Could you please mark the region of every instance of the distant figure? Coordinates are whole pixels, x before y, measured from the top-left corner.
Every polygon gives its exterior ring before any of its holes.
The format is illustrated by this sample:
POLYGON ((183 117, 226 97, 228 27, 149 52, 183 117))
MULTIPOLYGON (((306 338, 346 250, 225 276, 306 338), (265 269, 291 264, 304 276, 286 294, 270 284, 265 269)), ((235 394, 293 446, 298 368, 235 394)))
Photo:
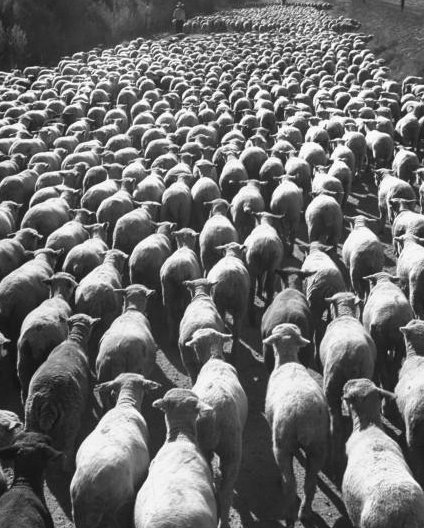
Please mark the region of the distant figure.
POLYGON ((405 4, 405 0, 401 0, 401 9, 403 12, 405 4))
POLYGON ((182 2, 178 2, 174 11, 173 16, 173 20, 175 20, 175 25, 176 33, 182 33, 184 24, 186 21, 186 14, 184 5, 182 2))
POLYGON ((146 31, 148 34, 151 30, 152 26, 152 6, 149 0, 147 0, 145 4, 145 25, 146 31))

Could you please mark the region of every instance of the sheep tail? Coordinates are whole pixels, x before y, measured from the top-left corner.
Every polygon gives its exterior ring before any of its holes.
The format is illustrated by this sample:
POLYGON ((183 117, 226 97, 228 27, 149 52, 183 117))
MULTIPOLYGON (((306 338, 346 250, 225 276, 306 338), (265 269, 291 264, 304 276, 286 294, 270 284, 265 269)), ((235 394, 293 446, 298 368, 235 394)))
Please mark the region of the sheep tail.
POLYGON ((37 427, 42 433, 49 434, 52 430, 59 417, 57 408, 53 402, 47 401, 40 395, 35 395, 33 401, 33 412, 37 419, 37 427))

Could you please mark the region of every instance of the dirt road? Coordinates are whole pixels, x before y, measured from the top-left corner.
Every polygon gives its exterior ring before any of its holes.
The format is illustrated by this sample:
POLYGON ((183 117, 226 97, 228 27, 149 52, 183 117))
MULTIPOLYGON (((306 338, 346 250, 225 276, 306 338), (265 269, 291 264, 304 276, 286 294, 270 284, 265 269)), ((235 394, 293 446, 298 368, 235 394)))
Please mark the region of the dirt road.
POLYGON ((420 0, 405 0, 405 8, 401 12, 399 0, 343 0, 329 0, 334 6, 334 14, 342 14, 360 21, 362 25, 361 31, 375 35, 374 40, 369 43, 370 47, 387 61, 392 70, 394 78, 399 79, 407 75, 424 75, 424 2, 420 0))

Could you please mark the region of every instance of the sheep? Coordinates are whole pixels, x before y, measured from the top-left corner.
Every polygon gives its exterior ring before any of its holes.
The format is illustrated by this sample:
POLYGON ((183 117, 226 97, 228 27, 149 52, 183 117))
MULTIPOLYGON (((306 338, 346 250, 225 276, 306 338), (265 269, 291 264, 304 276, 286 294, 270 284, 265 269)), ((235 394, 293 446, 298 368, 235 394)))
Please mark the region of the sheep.
POLYGON ((62 267, 63 271, 67 272, 74 276, 78 283, 87 275, 103 262, 105 253, 108 249, 106 242, 108 225, 106 224, 94 224, 90 226, 85 226, 85 228, 90 234, 90 238, 72 248, 68 253, 65 259, 62 267))
POLYGON ((337 202, 341 205, 344 197, 344 193, 343 186, 340 180, 334 176, 330 176, 327 171, 326 173, 327 168, 324 169, 320 167, 314 171, 314 178, 312 184, 311 196, 315 197, 321 194, 326 194, 335 198, 337 202))
POLYGON ((18 268, 28 260, 34 254, 32 253, 37 247, 38 243, 43 237, 34 230, 29 228, 26 228, 9 235, 9 238, 0 240, 0 281, 7 275, 18 268))
POLYGON ((276 222, 281 220, 282 216, 265 212, 253 213, 257 219, 257 225, 246 239, 244 243, 246 264, 250 275, 250 289, 249 300, 250 320, 254 321, 254 300, 257 286, 258 291, 258 295, 262 295, 262 288, 264 287, 266 295, 266 307, 272 302, 274 292, 275 274, 275 270, 281 266, 284 255, 284 246, 278 234, 277 230, 274 226, 276 222))
POLYGON ((231 205, 231 216, 235 227, 238 233, 240 242, 243 242, 253 229, 255 226, 255 220, 250 211, 257 212, 265 211, 265 203, 261 193, 261 188, 267 183, 256 180, 238 181, 238 184, 242 186, 232 200, 231 205))
POLYGON ((355 528, 397 528, 404 526, 410 528, 418 528, 424 526, 424 495, 420 486, 413 478, 410 470, 397 443, 386 434, 383 430, 380 412, 380 396, 390 397, 391 393, 377 387, 367 378, 349 380, 343 387, 343 398, 352 417, 353 431, 346 444, 347 465, 342 484, 343 499, 350 519, 355 528))
POLYGON ((362 299, 368 294, 368 283, 363 277, 382 271, 385 260, 384 248, 378 237, 374 233, 369 226, 377 222, 373 219, 369 219, 362 215, 358 215, 354 217, 345 216, 345 219, 351 223, 352 229, 345 241, 342 250, 342 258, 344 263, 349 271, 353 291, 362 299))
POLYGON ((107 198, 111 197, 119 191, 119 183, 113 179, 108 179, 92 186, 86 190, 81 199, 81 207, 85 208, 95 213, 99 208, 102 202, 107 198))
POLYGON ((399 380, 395 388, 396 403, 405 425, 408 461, 416 479, 422 488, 424 484, 424 469, 423 452, 424 448, 423 419, 423 384, 422 380, 424 363, 423 357, 424 353, 423 343, 424 325, 423 321, 411 319, 406 325, 399 328, 404 337, 406 348, 406 358, 399 372, 399 380))
POLYGON ((74 459, 75 443, 88 403, 91 386, 91 380, 87 354, 88 341, 92 327, 99 321, 84 314, 75 314, 69 320, 69 333, 67 339, 57 346, 50 354, 46 360, 36 371, 30 382, 25 408, 25 430, 47 434, 51 437, 53 447, 64 452, 63 470, 72 471, 74 467, 74 459))
POLYGON ((194 348, 198 361, 202 366, 195 384, 192 389, 201 401, 209 405, 213 410, 213 415, 200 415, 197 424, 199 444, 202 450, 208 458, 214 452, 220 457, 220 472, 222 476, 218 492, 219 496, 220 527, 229 527, 229 513, 232 502, 233 489, 238 475, 242 457, 242 442, 243 430, 247 419, 248 409, 247 397, 240 383, 235 367, 225 362, 223 347, 226 340, 231 339, 231 336, 220 333, 212 329, 209 328, 195 331, 190 341, 186 345, 194 348))
POLYGON ((220 252, 216 250, 217 247, 232 242, 239 242, 238 232, 226 215, 231 205, 225 200, 221 199, 214 199, 209 204, 211 208, 209 218, 205 223, 199 237, 200 255, 201 263, 206 275, 210 270, 218 261, 221 257, 220 252))
POLYGON ((42 172, 47 169, 47 165, 43 163, 39 163, 31 169, 27 169, 17 174, 6 177, 0 183, 0 200, 5 201, 9 200, 23 205, 25 209, 28 207, 30 199, 33 194, 37 180, 42 172))
POLYGON ((180 229, 188 227, 190 222, 192 207, 192 197, 189 185, 193 177, 191 174, 180 173, 177 180, 168 187, 164 192, 162 197, 161 218, 162 221, 166 221, 175 222, 180 229))
POLYGON ((177 250, 168 257, 160 268, 160 277, 163 305, 166 312, 169 335, 169 339, 171 343, 176 342, 178 338, 178 328, 184 312, 190 301, 190 295, 183 283, 186 280, 195 280, 202 277, 201 267, 196 254, 194 250, 198 234, 190 228, 184 228, 171 234, 177 242, 177 250))
POLYGON ((21 207, 21 204, 18 204, 12 201, 2 201, 0 204, 0 239, 3 239, 16 230, 18 218, 19 211, 21 207))
MULTIPOLYGON (((325 330, 323 319, 324 312, 328 311, 328 306, 324 299, 330 297, 339 292, 346 291, 346 287, 342 272, 331 256, 334 252, 334 248, 327 246, 316 241, 311 243, 309 249, 309 253, 305 258, 301 270, 307 273, 305 284, 305 292, 307 300, 310 306, 315 332, 315 342, 317 350, 325 330)), ((330 319, 330 314, 328 313, 327 323, 330 319)))
POLYGON ((394 241, 404 245, 398 259, 396 273, 399 278, 401 288, 408 298, 416 317, 420 318, 424 317, 424 300, 423 296, 424 288, 424 247, 422 246, 423 240, 410 233, 405 234, 395 238, 394 241))
POLYGON ((380 169, 375 171, 375 182, 378 188, 378 204, 380 219, 380 229, 383 230, 388 216, 390 223, 394 220, 392 208, 389 201, 394 198, 402 198, 408 200, 412 200, 416 199, 415 192, 410 184, 394 176, 388 171, 385 169, 380 169))
POLYGON ((388 167, 393 158, 394 146, 394 140, 390 135, 384 132, 380 132, 379 130, 369 130, 366 135, 365 138, 367 146, 368 158, 369 164, 375 165, 375 168, 388 167))
POLYGON ((285 511, 284 515, 287 527, 293 528, 298 517, 303 523, 310 519, 312 514, 312 502, 315 494, 318 473, 323 467, 326 457, 329 429, 329 415, 326 401, 323 391, 304 366, 299 363, 298 354, 300 348, 309 344, 308 340, 302 337, 299 327, 288 322, 276 326, 269 337, 264 340, 264 344, 273 346, 275 357, 275 366, 268 383, 265 402, 265 415, 271 430, 274 456, 281 473, 285 511), (305 453, 307 461, 304 488, 304 496, 297 512, 296 482, 293 470, 293 458, 301 447, 305 453))
POLYGON ((420 167, 419 158, 415 153, 408 150, 404 148, 400 148, 397 152, 394 158, 392 165, 394 171, 396 176, 401 179, 409 183, 413 183, 414 179, 414 174, 416 170, 420 167))
POLYGON ((94 360, 98 350, 98 344, 103 333, 120 313, 121 305, 120 295, 114 290, 122 288, 122 279, 123 269, 128 256, 119 250, 113 249, 106 252, 103 262, 82 279, 75 291, 75 307, 78 312, 87 314, 95 318, 100 318, 101 322, 92 334, 89 347, 90 355, 90 361, 94 360))
POLYGON ((122 216, 134 209, 134 205, 132 197, 132 193, 134 189, 134 179, 128 178, 122 180, 120 189, 115 193, 104 198, 99 205, 96 212, 97 222, 102 223, 108 222, 109 228, 108 237, 108 241, 111 245, 114 230, 117 222, 122 216))
POLYGON ((333 196, 322 193, 315 197, 308 206, 305 212, 305 219, 307 226, 309 242, 318 241, 322 243, 336 247, 341 238, 343 223, 343 214, 340 205, 333 196))
POLYGON ((149 322, 145 314, 148 298, 156 293, 141 285, 131 285, 122 291, 124 298, 123 314, 115 319, 100 340, 99 350, 96 360, 96 372, 97 380, 101 383, 112 380, 125 371, 140 374, 148 377, 151 373, 156 361, 156 352, 158 348, 154 340, 149 322))
POLYGON ((23 528, 54 528, 53 520, 46 504, 43 489, 43 473, 48 463, 57 460, 61 457, 61 453, 51 447, 49 436, 32 432, 25 432, 17 436, 13 445, 0 449, 0 457, 14 461, 14 478, 11 488, 0 497, 0 508, 1 524, 6 528, 18 527, 23 528))
POLYGON ((160 207, 160 203, 149 201, 143 201, 138 208, 125 214, 117 220, 113 234, 112 248, 120 250, 127 254, 131 254, 137 244, 148 236, 154 233, 155 227, 153 223, 157 218, 157 211, 160 207))
POLYGON ((184 281, 183 284, 189 289, 192 298, 190 304, 187 306, 180 324, 178 345, 182 362, 193 384, 195 383, 200 369, 199 363, 193 351, 185 344, 191 340, 195 331, 200 329, 211 328, 219 332, 223 333, 225 329, 225 325, 210 294, 214 284, 206 279, 197 279, 190 281, 184 281))
MULTIPOLYGON (((248 173, 243 162, 239 159, 237 157, 236 151, 231 147, 225 151, 226 161, 219 178, 219 186, 221 190, 223 198, 227 200, 232 200, 238 191, 238 186, 236 182, 248 180, 249 178, 248 173)), ((256 178, 257 180, 258 174, 256 178)))
POLYGON ((416 200, 407 200, 400 198, 394 198, 390 200, 390 205, 392 206, 395 217, 392 226, 392 236, 393 244, 396 256, 398 257, 401 251, 399 245, 396 241, 396 238, 401 236, 407 232, 419 237, 424 237, 424 215, 414 212, 416 200))
MULTIPOLYGON (((270 374, 274 367, 274 356, 272 348, 264 343, 264 340, 271 335, 274 328, 278 325, 284 323, 290 323, 295 324, 299 327, 304 338, 312 341, 314 332, 314 328, 311 311, 307 300, 305 296, 302 292, 302 280, 314 275, 315 271, 308 272, 293 268, 285 268, 276 270, 278 275, 282 277, 285 287, 282 291, 277 294, 262 316, 261 327, 262 351, 265 365, 270 374)), ((314 356, 313 345, 307 345, 299 353, 300 363, 307 367, 311 367, 314 363, 314 356)))
POLYGON ((14 413, 10 411, 6 410, 0 410, 0 448, 2 448, 13 444, 16 438, 23 430, 23 425, 18 416, 14 413))
POLYGON ((47 299, 49 292, 48 287, 43 281, 51 276, 58 258, 61 253, 50 249, 40 249, 35 252, 35 259, 25 263, 5 277, 0 284, 0 330, 16 345, 22 323, 25 317, 43 301, 47 299))
POLYGON ((46 242, 45 247, 49 247, 57 250, 62 249, 63 253, 61 257, 62 261, 58 264, 61 266, 70 250, 77 245, 82 243, 89 238, 89 232, 86 228, 86 224, 90 224, 93 214, 87 210, 83 209, 73 210, 75 214, 74 219, 64 224, 48 236, 46 242))
POLYGON ((225 312, 229 312, 233 320, 233 336, 232 359, 236 364, 242 325, 248 306, 250 287, 250 275, 246 267, 243 262, 243 246, 232 241, 231 243, 215 248, 224 252, 224 257, 216 263, 208 273, 207 278, 214 286, 212 293, 212 297, 221 316, 222 320, 225 320, 225 312))
POLYGON ((176 229, 176 224, 169 222, 161 222, 156 224, 156 232, 144 239, 136 245, 129 259, 129 274, 131 283, 141 283, 153 290, 159 291, 161 286, 160 279, 160 270, 167 258, 171 256, 172 252, 172 248, 171 233, 176 229))
POLYGON ((372 379, 374 372, 377 352, 376 347, 371 337, 356 317, 357 300, 352 293, 340 292, 325 300, 331 305, 333 320, 328 326, 319 347, 319 356, 323 369, 323 388, 328 402, 330 413, 330 422, 332 442, 332 454, 333 468, 338 471, 341 467, 342 443, 343 437, 341 399, 344 384, 350 379, 361 377, 372 379))
POLYGON ((53 197, 31 206, 25 214, 21 223, 21 228, 29 227, 35 229, 46 239, 53 232, 71 219, 71 215, 70 208, 76 206, 80 191, 66 188, 62 192, 58 193, 59 197, 53 197))
POLYGON ((310 142, 303 143, 299 151, 298 157, 308 162, 311 167, 312 168, 316 166, 325 166, 327 163, 327 157, 326 153, 324 149, 320 144, 313 141, 308 141, 310 142))
POLYGON ((200 231, 203 227, 207 219, 206 206, 207 203, 217 199, 221 198, 221 192, 216 182, 212 179, 206 176, 203 176, 195 182, 191 188, 192 204, 192 223, 194 228, 200 231))
MULTIPOLYGON (((397 284, 399 279, 385 272, 381 272, 365 277, 371 284, 371 290, 363 311, 362 319, 365 328, 375 342, 377 353, 376 374, 379 378, 381 386, 386 390, 393 391, 395 386, 402 359, 406 353, 400 328, 405 326, 414 316, 411 305, 397 284)), ((391 400, 384 399, 383 413, 386 414, 385 407, 391 400)))
POLYGON ((296 236, 298 232, 300 223, 301 215, 304 203, 302 189, 295 183, 286 176, 284 176, 272 194, 270 205, 271 212, 279 215, 283 215, 282 221, 285 227, 282 232, 287 232, 288 246, 290 256, 293 252, 296 236))
POLYGON ((97 389, 102 400, 115 400, 115 406, 104 415, 92 433, 87 436, 79 448, 76 457, 76 470, 70 486, 72 509, 72 515, 76 528, 95 528, 103 526, 111 521, 117 525, 128 526, 136 495, 147 474, 150 460, 149 451, 149 434, 146 422, 141 413, 141 406, 145 392, 156 391, 161 385, 146 379, 141 374, 122 373, 113 380, 98 385, 97 389))
POLYGON ((162 410, 165 414, 167 433, 165 442, 152 462, 147 478, 137 495, 134 511, 134 528, 149 528, 170 524, 175 528, 217 528, 217 507, 214 493, 211 470, 199 447, 196 432, 196 420, 200 412, 211 412, 211 407, 200 400, 192 391, 185 389, 170 389, 163 398, 153 402, 153 407, 162 410), (158 500, 158 490, 160 490, 160 500, 158 500))
POLYGON ((29 383, 38 366, 42 364, 54 348, 67 338, 68 332, 67 320, 72 316, 72 310, 69 304, 77 284, 72 276, 62 271, 43 281, 50 287, 50 298, 44 301, 40 305, 27 315, 22 324, 17 345, 17 370, 21 391, 21 399, 24 406, 27 396, 29 383))

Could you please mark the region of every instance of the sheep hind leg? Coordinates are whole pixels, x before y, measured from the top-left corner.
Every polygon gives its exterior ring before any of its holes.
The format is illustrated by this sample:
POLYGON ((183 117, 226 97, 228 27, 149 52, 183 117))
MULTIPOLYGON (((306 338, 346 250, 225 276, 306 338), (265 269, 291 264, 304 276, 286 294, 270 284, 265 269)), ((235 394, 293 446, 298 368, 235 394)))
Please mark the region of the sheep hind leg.
POLYGON ((231 362, 236 368, 238 363, 238 358, 240 346, 240 338, 242 326, 242 319, 240 316, 233 313, 233 327, 232 332, 233 338, 233 342, 231 350, 231 362))
POLYGON ((267 274, 266 275, 265 285, 266 299, 266 306, 269 306, 272 302, 274 294, 275 274, 274 270, 268 270, 267 274))
POLYGON ((424 485, 424 446, 408 446, 408 461, 411 469, 415 478, 422 488, 424 485))
POLYGON ((312 515, 312 504, 316 491, 318 474, 324 465, 325 461, 325 446, 321 444, 317 444, 311 448, 305 449, 306 461, 304 489, 304 496, 300 506, 298 516, 301 521, 304 522, 310 519, 312 515))
POLYGON ((232 503, 234 488, 237 478, 240 466, 241 460, 242 445, 241 438, 238 438, 232 447, 234 451, 230 454, 221 454, 220 459, 221 483, 219 491, 219 496, 220 518, 219 528, 229 528, 229 516, 232 503))
POLYGON ((296 482, 293 467, 293 454, 291 453, 284 452, 284 447, 281 448, 274 446, 274 455, 281 474, 281 482, 283 494, 283 502, 285 505, 284 517, 286 521, 286 528, 294 528, 295 522, 297 518, 298 508, 298 503, 296 489, 296 482))

